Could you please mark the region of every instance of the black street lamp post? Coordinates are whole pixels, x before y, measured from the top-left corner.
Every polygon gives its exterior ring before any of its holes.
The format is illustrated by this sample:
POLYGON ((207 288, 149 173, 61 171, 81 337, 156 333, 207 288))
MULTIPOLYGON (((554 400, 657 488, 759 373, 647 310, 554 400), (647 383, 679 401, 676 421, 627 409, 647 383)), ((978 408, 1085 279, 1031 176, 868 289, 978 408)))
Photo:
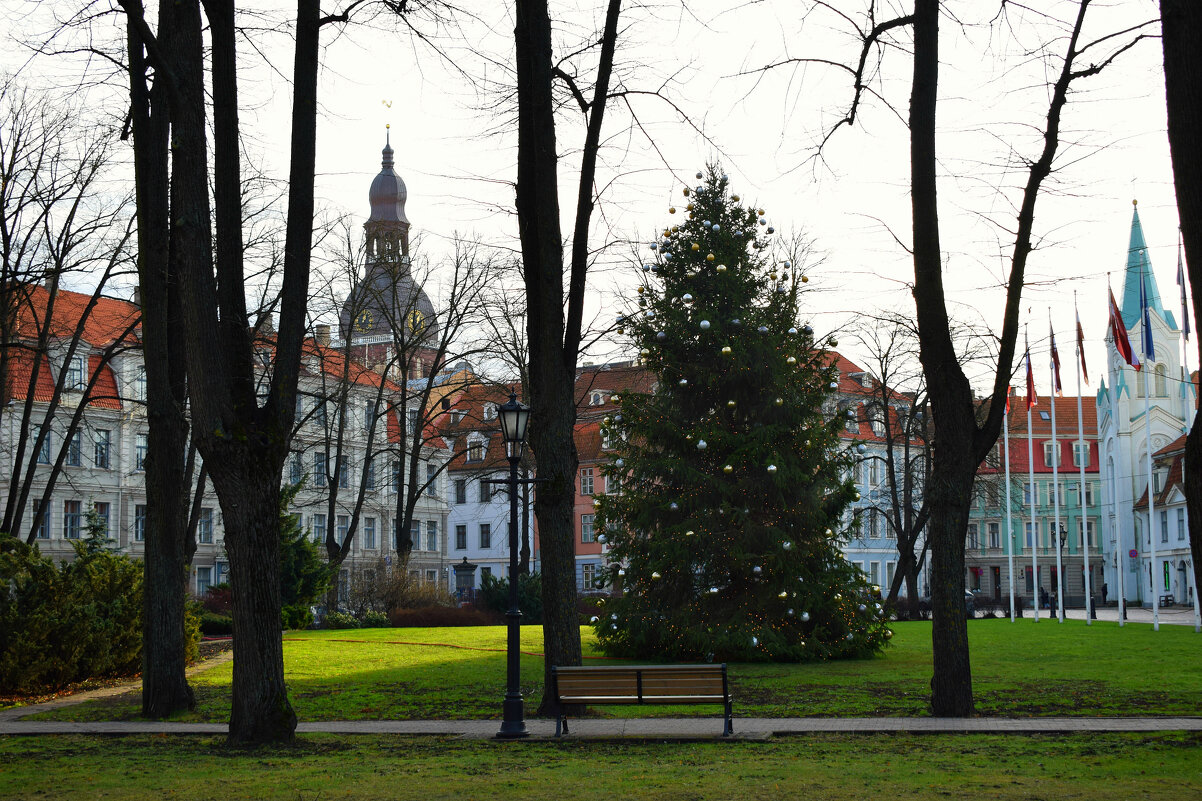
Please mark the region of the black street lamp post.
POLYGON ((507 614, 507 688, 503 703, 503 720, 496 738, 513 739, 529 736, 524 721, 524 710, 520 687, 520 611, 518 607, 519 539, 517 488, 523 481, 518 478, 518 466, 522 458, 531 409, 517 401, 516 394, 511 392, 509 401, 498 408, 498 415, 510 470, 508 479, 491 483, 507 483, 510 503, 509 528, 509 546, 510 558, 509 581, 510 604, 507 614))

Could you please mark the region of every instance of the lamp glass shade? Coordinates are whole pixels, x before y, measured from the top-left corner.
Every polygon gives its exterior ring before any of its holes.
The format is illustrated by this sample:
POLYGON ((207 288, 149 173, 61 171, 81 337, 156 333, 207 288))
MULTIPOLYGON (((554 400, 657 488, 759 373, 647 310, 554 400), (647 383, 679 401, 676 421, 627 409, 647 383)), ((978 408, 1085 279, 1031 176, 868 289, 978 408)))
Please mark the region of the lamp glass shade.
POLYGON ((516 394, 511 394, 509 401, 498 408, 498 416, 503 439, 507 446, 513 445, 518 447, 518 451, 525 441, 530 414, 530 409, 516 400, 516 394))

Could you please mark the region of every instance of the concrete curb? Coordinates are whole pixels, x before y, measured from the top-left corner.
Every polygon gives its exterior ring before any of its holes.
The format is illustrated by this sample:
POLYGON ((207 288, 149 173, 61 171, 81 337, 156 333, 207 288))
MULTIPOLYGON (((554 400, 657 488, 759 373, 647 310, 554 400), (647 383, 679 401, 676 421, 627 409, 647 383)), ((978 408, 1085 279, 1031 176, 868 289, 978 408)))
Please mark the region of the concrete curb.
MULTIPOLYGON (((1006 734, 1202 731, 1202 717, 1079 718, 1073 717, 1023 718, 801 718, 779 719, 735 717, 735 738, 721 738, 721 718, 572 719, 572 733, 562 740, 620 739, 624 738, 677 740, 756 740, 770 737, 824 733, 918 733, 941 734, 979 733, 1006 734)), ((227 733, 227 724, 142 721, 75 722, 0 720, 0 735, 219 735, 227 733)), ((299 723, 296 732, 370 735, 448 736, 469 739, 493 739, 499 728, 498 720, 467 720, 463 721, 339 721, 299 723)), ((554 720, 535 719, 526 721, 531 740, 554 740, 554 720)))

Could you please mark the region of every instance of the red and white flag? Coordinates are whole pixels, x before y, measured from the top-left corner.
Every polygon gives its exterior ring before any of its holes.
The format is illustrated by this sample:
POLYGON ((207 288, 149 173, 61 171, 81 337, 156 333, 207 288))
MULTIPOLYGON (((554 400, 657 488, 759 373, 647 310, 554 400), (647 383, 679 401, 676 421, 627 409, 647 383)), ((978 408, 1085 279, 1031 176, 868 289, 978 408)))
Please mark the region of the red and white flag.
POLYGON ((1142 366, 1140 360, 1135 354, 1131 345, 1126 327, 1123 321, 1121 313, 1113 296, 1113 292, 1108 287, 1109 303, 1109 312, 1110 318, 1109 322, 1116 348, 1125 361, 1138 372, 1142 366))
POLYGON ((1028 344, 1026 352, 1026 373, 1027 395, 1027 408, 1029 409, 1038 405, 1038 397, 1036 393, 1035 384, 1030 353, 1028 344))
POLYGON ((1085 340, 1082 326, 1079 318, 1079 314, 1075 307, 1076 321, 1076 327, 1077 347, 1082 374, 1085 384, 1089 385, 1088 373, 1085 360, 1085 340))
POLYGON ((1062 383, 1060 373, 1060 359, 1054 333, 1050 326, 1051 355, 1053 372, 1053 387, 1054 393, 1058 396, 1062 395, 1062 383))

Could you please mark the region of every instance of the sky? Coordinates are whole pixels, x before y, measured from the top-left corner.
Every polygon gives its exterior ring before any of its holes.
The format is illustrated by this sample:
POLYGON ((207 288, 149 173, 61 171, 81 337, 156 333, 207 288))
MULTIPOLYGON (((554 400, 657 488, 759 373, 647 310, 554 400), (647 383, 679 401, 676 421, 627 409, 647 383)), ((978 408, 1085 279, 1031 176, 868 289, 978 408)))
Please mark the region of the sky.
MULTIPOLYGON (((812 267, 803 312, 819 332, 838 332, 843 353, 871 368, 848 328, 881 309, 911 313, 912 266, 901 243, 909 240, 908 141, 904 124, 911 66, 904 32, 886 49, 855 126, 838 129, 815 159, 816 143, 846 109, 852 85, 845 71, 812 63, 756 72, 763 65, 794 57, 850 62, 859 54, 847 18, 783 0, 731 4, 702 0, 687 5, 626 5, 618 58, 618 87, 666 96, 639 94, 609 107, 599 183, 604 187, 591 244, 612 243, 590 280, 589 308, 604 325, 633 293, 647 241, 670 220, 667 210, 706 162, 718 160, 743 198, 764 209, 777 232, 804 231, 822 262, 812 267)), ((458 18, 456 26, 419 25, 434 48, 387 19, 328 36, 321 81, 317 188, 320 207, 365 220, 367 187, 378 169, 386 125, 408 193, 407 215, 433 258, 449 249, 453 235, 475 236, 510 253, 517 247, 512 184, 516 174, 516 136, 512 108, 504 91, 512 61, 512 10, 507 2, 458 18)), ((1074 290, 1078 299, 1092 375, 1103 373, 1107 275, 1120 293, 1133 201, 1137 200, 1163 302, 1177 314, 1177 222, 1166 136, 1159 39, 1136 43, 1100 74, 1076 84, 1065 116, 1060 168, 1036 208, 1037 249, 1030 261, 1023 319, 1029 323, 1038 387, 1047 392, 1047 317, 1053 317, 1066 371, 1071 351, 1074 290)), ((995 3, 947 2, 942 20, 939 126, 940 208, 948 285, 956 317, 999 329, 1008 237, 1023 180, 1022 159, 1035 157, 1048 96, 1047 81, 1065 45, 1055 24, 1018 9, 999 19, 995 3), (1048 41, 1053 58, 1038 55, 1048 41)), ((287 36, 257 38, 257 52, 242 46, 242 120, 248 131, 247 150, 275 175, 286 176, 289 108, 287 36)), ((601 23, 602 3, 555 3, 555 53, 571 52, 601 23)), ((1096 3, 1087 20, 1085 40, 1155 18, 1155 1, 1096 3)), ((558 133, 565 232, 574 209, 574 156, 583 138, 578 113, 567 107, 558 133)), ((566 64, 587 82, 596 56, 590 51, 566 64)), ((628 357, 617 344, 602 344, 584 360, 628 357)), ((862 0, 834 3, 852 20, 863 23, 862 0)), ((60 59, 25 70, 62 76, 70 70, 60 59)), ((1068 17, 1075 3, 1037 3, 1052 17, 1068 17)), ((256 3, 267 19, 286 19, 285 4, 256 3)), ((18 29, 38 30, 31 17, 9 15, 18 29)), ((883 3, 882 20, 901 4, 883 3)))

